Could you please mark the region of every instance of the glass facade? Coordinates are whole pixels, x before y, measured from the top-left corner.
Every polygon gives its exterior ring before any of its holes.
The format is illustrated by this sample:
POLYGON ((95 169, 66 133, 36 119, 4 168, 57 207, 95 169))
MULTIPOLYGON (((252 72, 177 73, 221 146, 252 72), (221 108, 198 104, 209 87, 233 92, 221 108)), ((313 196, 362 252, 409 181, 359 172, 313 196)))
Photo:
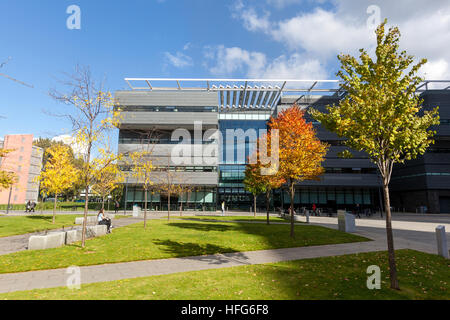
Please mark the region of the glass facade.
POLYGON ((261 115, 248 113, 249 114, 222 114, 219 121, 219 126, 223 139, 223 143, 220 149, 219 184, 218 191, 219 205, 224 201, 229 210, 247 210, 253 205, 253 196, 249 192, 245 191, 243 183, 246 163, 248 163, 248 159, 255 149, 256 144, 261 135, 266 133, 268 115, 262 113, 261 115), (240 139, 236 136, 241 135, 240 139))
MULTIPOLYGON (((199 187, 192 191, 178 195, 172 195, 170 200, 171 204, 171 210, 174 211, 180 210, 182 207, 184 211, 216 211, 216 188, 199 187)), ((145 199, 145 192, 142 187, 136 186, 128 186, 125 190, 125 196, 127 200, 127 209, 131 210, 134 205, 137 205, 144 209, 145 199)), ((147 196, 148 210, 152 211, 156 211, 160 210, 165 211, 168 209, 168 196, 160 193, 157 191, 149 190, 147 196)))

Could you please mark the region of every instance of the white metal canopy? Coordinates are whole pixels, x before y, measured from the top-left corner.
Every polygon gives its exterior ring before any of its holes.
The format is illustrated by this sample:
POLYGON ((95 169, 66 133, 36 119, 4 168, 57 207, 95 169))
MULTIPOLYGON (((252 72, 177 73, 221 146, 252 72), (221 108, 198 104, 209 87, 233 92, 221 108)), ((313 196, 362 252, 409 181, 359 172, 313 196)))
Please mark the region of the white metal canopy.
MULTIPOLYGON (((340 87, 342 81, 338 80, 291 79, 216 79, 202 78, 198 79, 192 78, 124 78, 131 89, 135 91, 199 91, 218 92, 219 108, 229 110, 245 108, 255 109, 274 109, 277 105, 280 99, 283 94, 300 94, 301 98, 315 94, 330 94, 338 95, 344 93, 340 87)), ((439 87, 443 90, 450 90, 450 80, 426 80, 417 87, 418 93, 439 87)))

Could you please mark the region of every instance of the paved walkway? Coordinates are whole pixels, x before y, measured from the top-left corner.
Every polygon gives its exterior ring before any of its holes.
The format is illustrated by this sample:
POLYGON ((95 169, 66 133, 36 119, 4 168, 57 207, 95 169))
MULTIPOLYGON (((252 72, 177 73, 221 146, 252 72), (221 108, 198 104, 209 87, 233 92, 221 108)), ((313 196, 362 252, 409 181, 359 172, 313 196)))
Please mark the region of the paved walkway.
MULTIPOLYGON (((159 275, 163 275, 183 272, 204 270, 258 264, 311 258, 387 250, 384 243, 374 242, 367 242, 313 247, 308 247, 270 250, 224 254, 204 256, 133 262, 116 264, 81 267, 81 280, 82 284, 103 282, 159 275)), ((70 274, 66 273, 68 269, 58 269, 15 274, 8 274, 0 275, 0 293, 30 290, 41 288, 65 287, 70 274)))
MULTIPOLYGON (((81 283, 85 284, 176 273, 192 271, 232 267, 246 265, 269 263, 320 257, 335 256, 366 252, 387 251, 385 228, 382 220, 372 219, 357 219, 357 234, 375 240, 370 242, 341 244, 320 246, 245 252, 204 256, 133 262, 105 265, 81 267, 81 283)), ((66 286, 70 274, 66 273, 68 269, 59 269, 13 274, 6 274, 0 275, 0 293, 66 286)), ((434 230, 438 224, 429 222, 395 221, 394 226, 395 249, 413 249, 436 254, 436 242, 434 230)), ((311 224, 325 226, 331 228, 337 228, 337 218, 311 217, 311 224)), ((445 224, 448 231, 450 229, 450 224, 445 224)))

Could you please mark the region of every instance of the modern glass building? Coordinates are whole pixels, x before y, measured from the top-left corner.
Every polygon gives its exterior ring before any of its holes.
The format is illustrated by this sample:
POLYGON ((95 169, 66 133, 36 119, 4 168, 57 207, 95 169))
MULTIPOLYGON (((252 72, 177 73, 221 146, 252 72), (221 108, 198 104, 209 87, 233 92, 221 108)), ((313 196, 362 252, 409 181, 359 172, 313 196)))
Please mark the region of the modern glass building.
MULTIPOLYGON (((158 183, 166 183, 170 176, 171 183, 190 186, 189 192, 171 195, 172 211, 182 206, 186 210, 216 211, 224 201, 228 209, 249 210, 252 204, 252 196, 244 190, 243 182, 245 166, 259 136, 266 132, 268 120, 295 103, 305 109, 312 106, 322 110, 328 105, 339 102, 344 93, 339 90, 338 81, 249 80, 175 79, 126 79, 131 90, 116 92, 115 96, 123 112, 119 136, 119 153, 128 154, 132 152, 151 149, 151 157, 156 170, 152 173, 155 183, 154 188, 148 194, 148 206, 153 210, 166 210, 169 197, 159 190, 158 183)), ((318 137, 331 145, 324 164, 326 172, 319 181, 305 181, 298 184, 294 204, 296 208, 310 207, 314 204, 326 210, 361 208, 377 210, 381 207, 380 179, 376 168, 364 153, 354 152, 353 159, 342 159, 337 155, 346 149, 342 144, 342 139, 327 131, 312 119, 306 119, 316 126, 318 137)), ((426 159, 433 157, 432 163, 439 162, 439 176, 425 176, 429 179, 440 179, 437 185, 423 184, 403 172, 400 166, 393 183, 393 203, 400 209, 402 203, 412 203, 406 198, 412 186, 416 192, 428 195, 425 200, 404 208, 409 211, 416 211, 425 205, 432 213, 446 212, 450 188, 450 144, 450 134, 444 129, 446 121, 450 123, 450 90, 429 90, 421 89, 428 107, 440 104, 443 125, 439 132, 438 151, 425 155, 426 159), (408 179, 408 187, 402 187, 401 179, 408 179)), ((128 176, 126 183, 125 199, 128 208, 135 204, 143 205, 144 193, 139 179, 128 176)), ((288 193, 282 189, 274 192, 272 204, 274 208, 290 206, 288 193)), ((427 171, 430 166, 422 161, 420 174, 436 173, 427 171)), ((257 204, 264 208, 265 203, 262 197, 257 204)))

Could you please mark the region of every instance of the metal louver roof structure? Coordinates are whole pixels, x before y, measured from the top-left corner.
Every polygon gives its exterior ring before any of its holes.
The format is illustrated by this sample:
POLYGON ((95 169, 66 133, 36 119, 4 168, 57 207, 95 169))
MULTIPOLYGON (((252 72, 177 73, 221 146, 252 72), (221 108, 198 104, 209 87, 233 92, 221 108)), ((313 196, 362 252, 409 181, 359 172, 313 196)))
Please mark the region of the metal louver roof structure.
POLYGON ((172 79, 150 78, 126 78, 125 80, 132 90, 159 91, 200 91, 217 92, 219 108, 223 110, 254 109, 265 110, 272 110, 275 108, 283 94, 297 94, 330 93, 334 94, 339 93, 339 80, 302 80, 270 79, 172 79), (155 86, 155 84, 164 84, 161 86, 155 86))
MULTIPOLYGON (((301 95, 297 102, 303 98, 316 94, 341 95, 345 93, 340 87, 341 81, 337 80, 302 80, 280 79, 202 79, 180 78, 124 78, 132 91, 197 91, 218 92, 218 105, 221 110, 255 109, 264 110, 273 110, 277 105, 282 95, 301 95)), ((450 90, 450 80, 426 80, 418 86, 417 91, 419 93, 435 87, 439 86, 441 90, 450 90)))

